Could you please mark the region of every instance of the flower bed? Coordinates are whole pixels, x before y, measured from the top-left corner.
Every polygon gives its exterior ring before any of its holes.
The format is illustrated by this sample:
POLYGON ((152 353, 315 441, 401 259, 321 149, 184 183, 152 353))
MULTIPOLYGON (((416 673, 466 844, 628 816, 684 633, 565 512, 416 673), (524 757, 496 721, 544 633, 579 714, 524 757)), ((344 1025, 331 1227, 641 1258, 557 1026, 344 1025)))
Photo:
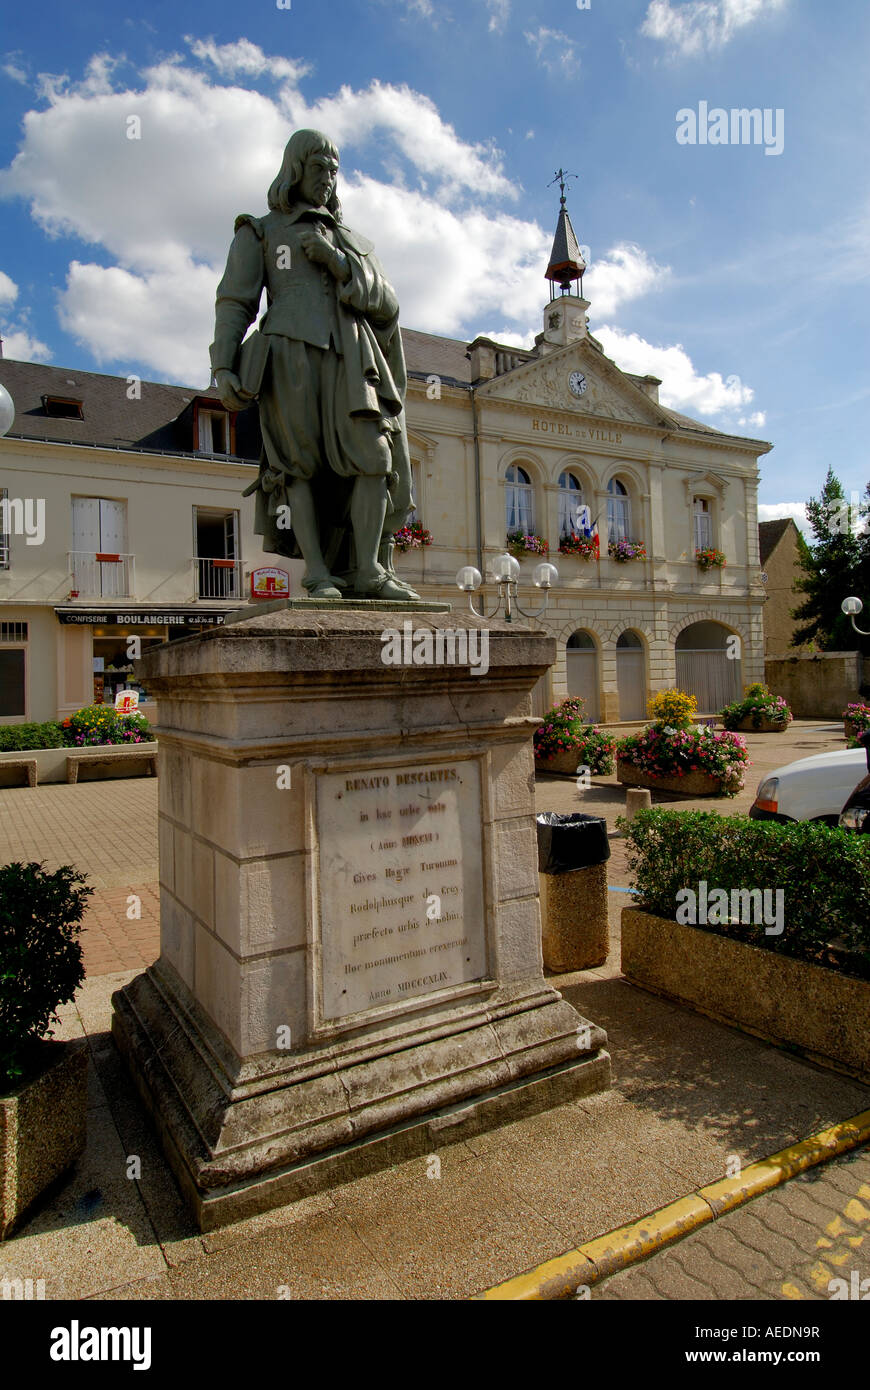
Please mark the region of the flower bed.
POLYGON ((723 552, 713 547, 695 549, 695 556, 696 562, 701 570, 705 572, 715 568, 720 569, 726 565, 726 558, 723 552))
POLYGON ((646 558, 645 544, 622 539, 608 544, 608 555, 618 562, 622 563, 646 558))
POLYGON ((418 520, 400 528, 394 534, 394 540, 397 548, 404 552, 410 549, 429 547, 433 542, 432 534, 418 520))
POLYGON ((620 741, 617 746, 617 773, 619 780, 636 785, 658 786, 687 795, 711 794, 709 788, 715 786, 715 794, 733 796, 743 788, 745 771, 749 763, 745 742, 735 733, 705 728, 678 729, 671 726, 655 724, 620 741), (712 781, 692 783, 686 780, 693 773, 701 774, 712 781), (647 780, 640 782, 623 772, 623 768, 642 774, 647 780))
POLYGON ((573 533, 561 537, 558 549, 560 554, 567 555, 576 555, 583 559, 590 560, 598 557, 599 549, 599 544, 596 537, 582 537, 573 533))
POLYGON ((613 772, 616 743, 614 738, 583 722, 584 701, 577 697, 569 697, 549 710, 534 735, 534 748, 536 764, 540 770, 575 775, 579 766, 587 767, 592 775, 607 776, 613 772))
POLYGON ((124 745, 150 742, 153 738, 147 719, 141 714, 118 715, 112 706, 95 705, 82 708, 63 722, 53 721, 0 727, 0 753, 61 748, 76 748, 109 745, 124 745))
POLYGON ((507 532, 507 550, 514 558, 521 559, 531 555, 547 556, 548 550, 548 542, 536 534, 527 534, 519 530, 507 532))
POLYGON ((845 735, 850 747, 858 747, 858 739, 860 735, 870 729, 870 706, 859 702, 854 702, 847 705, 842 714, 845 735))
POLYGON ((726 730, 736 730, 770 732, 784 732, 793 716, 786 702, 782 697, 776 696, 761 682, 747 686, 744 699, 725 706, 719 713, 726 730))

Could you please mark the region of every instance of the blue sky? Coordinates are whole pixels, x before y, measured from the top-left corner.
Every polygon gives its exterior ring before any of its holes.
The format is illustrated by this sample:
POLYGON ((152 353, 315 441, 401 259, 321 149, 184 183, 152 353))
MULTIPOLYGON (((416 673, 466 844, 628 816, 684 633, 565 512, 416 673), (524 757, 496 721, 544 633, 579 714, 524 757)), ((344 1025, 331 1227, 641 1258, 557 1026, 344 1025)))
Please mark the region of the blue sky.
POLYGON ((848 489, 863 490, 870 476, 866 445, 870 304, 870 105, 866 97, 870 7, 862 0, 593 0, 443 0, 291 0, 291 4, 155 3, 139 7, 50 1, 6 13, 0 53, 0 323, 6 356, 205 386, 214 294, 237 211, 261 212, 286 139, 298 125, 316 125, 335 137, 342 151, 341 192, 347 223, 372 236, 400 296, 404 326, 468 338, 480 333, 524 343, 538 330, 547 288, 543 276, 558 205, 558 191, 547 186, 559 164, 578 174, 568 197, 575 230, 592 254, 585 284, 592 330, 620 366, 661 376, 664 402, 720 428, 769 440, 777 447, 762 463, 762 516, 797 510, 832 465, 848 489), (678 114, 700 107, 767 109, 783 148, 768 155, 764 144, 677 142, 678 114))

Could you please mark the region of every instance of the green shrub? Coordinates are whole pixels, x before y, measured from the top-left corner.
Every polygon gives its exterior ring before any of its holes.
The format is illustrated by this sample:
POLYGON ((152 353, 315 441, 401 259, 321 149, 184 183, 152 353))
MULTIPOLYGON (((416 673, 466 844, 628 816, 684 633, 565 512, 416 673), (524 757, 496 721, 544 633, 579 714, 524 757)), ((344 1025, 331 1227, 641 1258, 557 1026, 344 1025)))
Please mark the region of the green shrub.
POLYGON ((784 895, 784 929, 781 935, 766 935, 764 925, 725 923, 708 925, 707 929, 815 963, 843 966, 842 952, 857 953, 845 967, 855 974, 870 975, 870 837, 812 822, 783 824, 750 820, 743 816, 721 816, 715 812, 677 811, 656 808, 638 813, 631 822, 619 819, 628 845, 628 864, 640 906, 659 916, 676 920, 679 890, 688 888, 697 893, 703 880, 709 894, 714 890, 782 890, 784 895))
POLYGON ((54 748, 64 746, 63 731, 60 723, 53 721, 42 723, 29 723, 0 726, 0 752, 54 748))
POLYGON ((52 873, 44 870, 40 863, 13 863, 0 867, 0 1093, 14 1086, 25 1071, 31 1056, 56 1020, 57 1006, 71 1001, 84 978, 82 949, 78 939, 87 899, 93 890, 83 886, 85 879, 72 866, 63 866, 52 873))

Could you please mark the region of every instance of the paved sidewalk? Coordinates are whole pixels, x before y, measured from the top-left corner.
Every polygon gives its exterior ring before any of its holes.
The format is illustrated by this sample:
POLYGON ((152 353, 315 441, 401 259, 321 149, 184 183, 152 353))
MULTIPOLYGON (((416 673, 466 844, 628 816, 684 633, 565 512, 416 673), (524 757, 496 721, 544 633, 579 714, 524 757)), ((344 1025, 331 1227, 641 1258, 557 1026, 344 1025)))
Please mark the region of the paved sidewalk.
POLYGON ((870 1296, 870 1151, 865 1147, 805 1173, 724 1216, 639 1265, 615 1275, 591 1289, 592 1300, 832 1300, 870 1296))
MULTIPOLYGON (((620 977, 618 927, 626 894, 610 893, 611 955, 602 969, 551 979, 569 1000, 608 1031, 614 1066, 614 1089, 439 1150, 440 1177, 426 1159, 415 1160, 208 1235, 195 1230, 110 1037, 111 994, 158 954, 155 780, 0 791, 0 863, 16 858, 77 863, 97 886, 84 939, 89 975, 75 1003, 63 1009, 63 1036, 88 1036, 91 1060, 88 1149, 70 1176, 15 1238, 0 1247, 0 1275, 46 1280, 46 1298, 203 1299, 431 1299, 468 1297, 726 1175, 730 1158, 738 1155, 744 1165, 870 1107, 870 1088, 634 988, 620 977), (128 918, 130 895, 140 898, 141 917, 128 918)), ((594 1290, 593 1297, 728 1297, 745 1277, 750 1298, 820 1297, 813 1262, 870 1276, 862 1244, 868 1196, 867 1150, 859 1158, 818 1169, 594 1290), (690 1258, 693 1293, 619 1291, 639 1275, 676 1291, 678 1278, 668 1270, 690 1258), (782 1235, 760 1243, 752 1221, 762 1219, 782 1235), (721 1258, 699 1242, 723 1241, 721 1258), (750 1253, 736 1259, 729 1237, 750 1253)), ((757 736, 747 806, 765 769, 822 748, 844 746, 836 732, 809 725, 779 736, 757 736)), ((624 791, 610 778, 580 798, 573 783, 546 778, 538 783, 540 809, 602 809, 611 824, 624 805, 624 791)), ((609 881, 626 886, 620 843, 614 839, 609 881)), ((739 800, 701 803, 725 812, 743 809, 739 800)))

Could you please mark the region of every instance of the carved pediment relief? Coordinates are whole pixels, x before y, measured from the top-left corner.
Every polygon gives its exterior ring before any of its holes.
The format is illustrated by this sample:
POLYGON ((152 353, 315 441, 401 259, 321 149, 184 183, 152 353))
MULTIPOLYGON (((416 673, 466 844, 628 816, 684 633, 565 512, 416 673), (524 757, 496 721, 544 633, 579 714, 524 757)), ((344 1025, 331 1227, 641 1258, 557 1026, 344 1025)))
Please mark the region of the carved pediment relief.
POLYGON ((660 425, 662 418, 651 401, 648 406, 638 388, 628 381, 620 382, 617 368, 603 366, 591 349, 573 345, 526 364, 488 383, 480 392, 481 398, 503 399, 625 422, 660 425), (568 383, 572 372, 581 372, 585 380, 585 389, 579 397, 573 394, 568 383))

